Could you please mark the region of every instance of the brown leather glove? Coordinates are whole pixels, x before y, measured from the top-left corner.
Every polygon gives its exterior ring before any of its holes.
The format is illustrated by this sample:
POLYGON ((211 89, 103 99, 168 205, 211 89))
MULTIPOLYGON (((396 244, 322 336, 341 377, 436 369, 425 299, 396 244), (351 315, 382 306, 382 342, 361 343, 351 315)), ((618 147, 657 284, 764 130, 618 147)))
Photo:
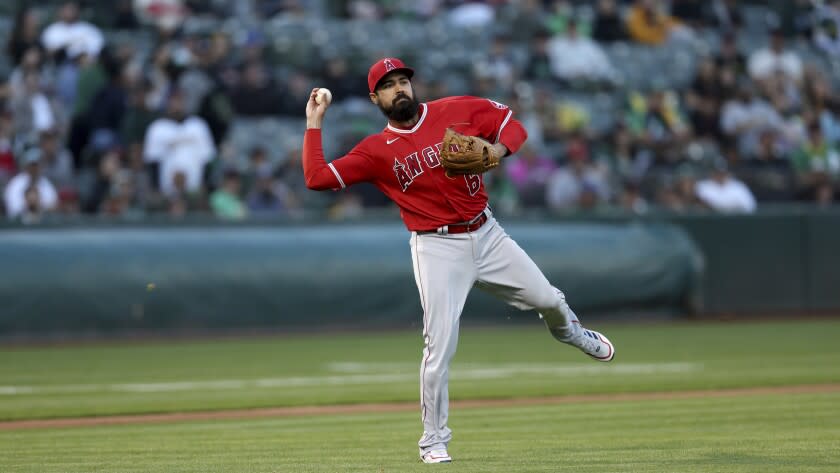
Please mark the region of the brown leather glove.
POLYGON ((475 174, 480 174, 499 165, 501 157, 496 153, 492 144, 482 138, 460 134, 449 127, 445 132, 440 159, 446 171, 446 175, 452 177, 456 175, 475 174))

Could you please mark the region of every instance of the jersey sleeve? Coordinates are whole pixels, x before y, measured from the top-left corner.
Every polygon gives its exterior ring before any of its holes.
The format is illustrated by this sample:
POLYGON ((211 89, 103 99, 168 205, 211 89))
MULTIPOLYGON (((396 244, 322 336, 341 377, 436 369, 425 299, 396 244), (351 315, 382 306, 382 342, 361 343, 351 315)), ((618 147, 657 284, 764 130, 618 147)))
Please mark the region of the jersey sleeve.
POLYGON ((501 143, 508 149, 511 154, 516 152, 527 139, 527 133, 521 123, 513 117, 513 112, 508 106, 492 100, 480 98, 476 98, 474 112, 478 120, 481 125, 482 133, 491 143, 501 143))
POLYGON ((370 181, 375 178, 374 172, 375 168, 372 164, 372 156, 367 151, 364 141, 355 147, 346 155, 327 163, 324 157, 320 129, 307 129, 304 136, 302 163, 307 187, 314 190, 341 189, 356 183, 370 181))

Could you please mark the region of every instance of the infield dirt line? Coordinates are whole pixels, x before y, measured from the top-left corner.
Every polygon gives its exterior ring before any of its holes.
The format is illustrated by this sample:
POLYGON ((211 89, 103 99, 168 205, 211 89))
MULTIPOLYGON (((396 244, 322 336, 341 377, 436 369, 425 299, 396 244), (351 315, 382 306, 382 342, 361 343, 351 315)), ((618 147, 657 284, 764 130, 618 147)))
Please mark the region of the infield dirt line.
MULTIPOLYGON (((233 420, 280 417, 409 412, 419 409, 418 402, 396 402, 361 404, 264 408, 146 414, 7 421, 0 421, 0 430, 33 429, 159 423, 211 420, 233 420)), ((639 401, 736 397, 760 395, 830 393, 840 392, 840 383, 783 386, 680 391, 571 395, 549 397, 475 400, 454 400, 450 402, 455 409, 488 407, 509 407, 577 403, 625 401, 639 401)))

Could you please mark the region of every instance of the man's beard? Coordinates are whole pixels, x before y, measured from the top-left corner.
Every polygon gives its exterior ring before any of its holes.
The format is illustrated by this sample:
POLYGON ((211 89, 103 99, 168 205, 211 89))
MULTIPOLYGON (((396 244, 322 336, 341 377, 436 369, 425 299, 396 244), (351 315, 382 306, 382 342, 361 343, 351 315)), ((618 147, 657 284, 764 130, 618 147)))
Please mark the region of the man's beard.
POLYGON ((414 97, 410 97, 400 94, 394 100, 391 107, 386 108, 380 102, 379 107, 382 113, 390 120, 397 122, 405 122, 410 120, 417 114, 419 107, 419 101, 414 97), (405 97, 405 100, 396 100, 403 97, 405 97))

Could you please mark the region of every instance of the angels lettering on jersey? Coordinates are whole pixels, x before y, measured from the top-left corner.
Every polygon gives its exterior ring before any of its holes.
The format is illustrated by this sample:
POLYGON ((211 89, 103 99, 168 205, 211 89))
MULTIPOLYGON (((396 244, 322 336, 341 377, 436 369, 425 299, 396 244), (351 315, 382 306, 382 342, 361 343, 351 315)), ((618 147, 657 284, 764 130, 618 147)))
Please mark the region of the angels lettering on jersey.
MULTIPOLYGON (((433 146, 429 146, 425 148, 419 153, 415 152, 402 158, 394 158, 394 162, 393 171, 404 193, 415 180, 421 176, 426 168, 431 169, 441 166, 439 157, 442 149, 443 143, 438 143, 433 146)), ((481 177, 478 175, 471 174, 469 175, 454 177, 453 179, 463 178, 471 195, 475 195, 479 190, 481 186, 481 177)))

